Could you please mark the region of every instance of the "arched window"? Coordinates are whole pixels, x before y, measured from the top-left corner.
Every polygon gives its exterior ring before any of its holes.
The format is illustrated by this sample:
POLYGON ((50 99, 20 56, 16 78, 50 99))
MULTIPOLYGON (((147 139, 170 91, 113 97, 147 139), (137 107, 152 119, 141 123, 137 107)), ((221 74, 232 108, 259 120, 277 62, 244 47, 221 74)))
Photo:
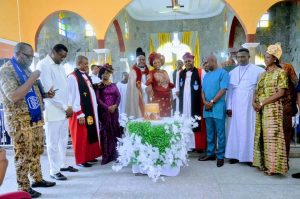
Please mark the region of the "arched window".
POLYGON ((257 25, 257 27, 269 27, 269 13, 264 13, 266 14, 263 14, 260 20, 257 25))
POLYGON ((91 36, 95 36, 95 34, 93 30, 93 28, 90 24, 86 23, 85 26, 85 36, 90 37, 91 36))
POLYGON ((160 46, 157 50, 157 52, 165 56, 165 63, 162 69, 166 70, 168 72, 169 76, 171 75, 173 70, 174 70, 175 64, 178 59, 182 60, 182 56, 187 52, 192 52, 190 47, 187 45, 182 43, 178 43, 174 44, 174 43, 169 42, 160 46))

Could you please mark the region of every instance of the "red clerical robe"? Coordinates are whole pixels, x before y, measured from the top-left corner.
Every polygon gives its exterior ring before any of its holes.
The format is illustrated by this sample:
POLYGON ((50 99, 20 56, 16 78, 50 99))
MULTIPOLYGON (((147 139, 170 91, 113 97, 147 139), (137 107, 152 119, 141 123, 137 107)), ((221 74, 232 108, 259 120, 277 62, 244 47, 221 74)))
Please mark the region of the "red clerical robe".
POLYGON ((101 156, 100 144, 99 139, 99 127, 97 109, 97 103, 95 93, 90 80, 86 74, 80 71, 75 69, 73 73, 69 75, 68 80, 69 92, 70 98, 69 104, 72 105, 73 110, 74 114, 69 120, 69 126, 71 135, 76 164, 80 164, 85 163, 94 159, 101 156), (80 125, 78 118, 83 117, 85 118, 85 125, 80 125))

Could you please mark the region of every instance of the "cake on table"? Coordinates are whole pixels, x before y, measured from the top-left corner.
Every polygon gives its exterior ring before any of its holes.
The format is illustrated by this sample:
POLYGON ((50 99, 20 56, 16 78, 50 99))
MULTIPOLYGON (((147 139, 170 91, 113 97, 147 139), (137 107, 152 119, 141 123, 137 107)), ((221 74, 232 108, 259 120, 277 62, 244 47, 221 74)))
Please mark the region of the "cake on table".
POLYGON ((160 120, 160 115, 159 104, 157 103, 148 103, 150 104, 145 104, 145 108, 144 119, 147 120, 160 120))

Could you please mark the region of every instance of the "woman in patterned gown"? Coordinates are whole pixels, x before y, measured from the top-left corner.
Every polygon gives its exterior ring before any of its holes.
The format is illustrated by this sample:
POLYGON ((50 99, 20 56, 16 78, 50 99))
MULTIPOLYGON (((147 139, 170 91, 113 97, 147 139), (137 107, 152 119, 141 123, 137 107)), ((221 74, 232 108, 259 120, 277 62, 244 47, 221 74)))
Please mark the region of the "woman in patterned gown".
POLYGON ((149 62, 152 67, 154 67, 154 70, 150 71, 147 77, 147 80, 146 85, 152 87, 152 92, 148 92, 148 95, 150 95, 150 101, 153 103, 157 103, 159 104, 160 112, 160 116, 163 117, 169 117, 171 116, 172 104, 172 94, 171 89, 174 88, 174 84, 170 82, 168 74, 165 70, 160 69, 161 65, 161 55, 157 53, 154 52, 149 55, 149 62))
POLYGON ((98 112, 100 124, 100 137, 101 149, 103 154, 101 164, 103 165, 115 160, 117 157, 117 153, 116 149, 117 145, 117 138, 120 137, 120 128, 118 119, 119 117, 118 107, 120 102, 120 94, 116 85, 111 82, 110 78, 112 74, 113 70, 111 66, 105 66, 100 69, 99 76, 102 80, 102 81, 95 90, 98 104, 98 112))
POLYGON ((266 71, 261 77, 258 82, 253 102, 253 106, 257 113, 254 146, 254 159, 253 166, 257 167, 268 175, 279 174, 286 174, 288 170, 286 150, 283 128, 283 97, 288 86, 287 76, 283 69, 280 68, 279 59, 282 53, 281 46, 276 44, 268 47, 265 57, 266 71))

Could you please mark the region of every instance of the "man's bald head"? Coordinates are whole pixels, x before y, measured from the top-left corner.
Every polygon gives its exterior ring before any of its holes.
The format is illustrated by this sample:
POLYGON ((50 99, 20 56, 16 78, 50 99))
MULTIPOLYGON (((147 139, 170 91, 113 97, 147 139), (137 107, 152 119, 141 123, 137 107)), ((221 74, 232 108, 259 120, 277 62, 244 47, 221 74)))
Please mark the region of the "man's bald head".
POLYGON ((210 71, 211 70, 215 70, 213 69, 217 68, 217 57, 213 54, 209 54, 211 55, 207 56, 206 61, 207 61, 207 65, 210 71))
POLYGON ((18 63, 25 68, 28 68, 31 64, 33 60, 34 56, 34 52, 32 46, 30 44, 22 42, 21 42, 17 44, 16 45, 14 49, 14 56, 18 63))
POLYGON ((89 68, 88 67, 88 58, 82 55, 78 55, 76 58, 76 66, 79 70, 84 71, 86 71, 87 72, 89 68))

